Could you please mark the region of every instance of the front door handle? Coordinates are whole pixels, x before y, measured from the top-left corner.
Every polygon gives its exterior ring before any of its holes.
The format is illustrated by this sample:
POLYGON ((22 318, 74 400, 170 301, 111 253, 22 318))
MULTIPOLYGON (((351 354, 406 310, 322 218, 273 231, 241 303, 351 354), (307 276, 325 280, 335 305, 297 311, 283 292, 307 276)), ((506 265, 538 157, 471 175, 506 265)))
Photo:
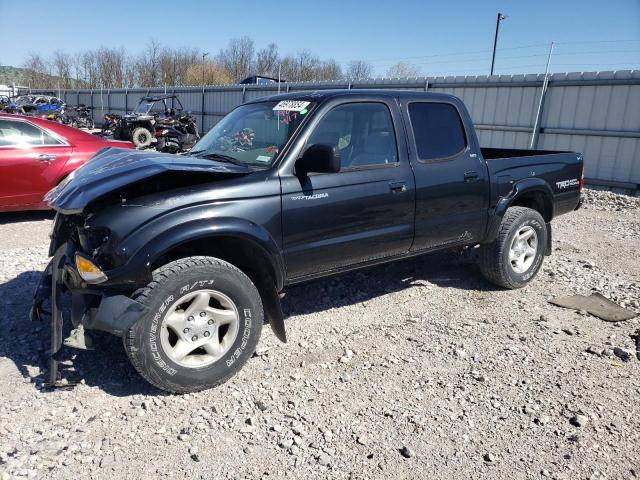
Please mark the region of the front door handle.
POLYGON ((478 172, 474 171, 469 171, 464 173, 464 180, 465 182, 469 182, 476 181, 478 178, 479 177, 478 172))
POLYGON ((399 193, 406 192, 407 190, 407 186, 406 182, 400 181, 396 181, 394 182, 390 182, 389 185, 391 192, 395 193, 399 193))
POLYGON ((56 155, 52 154, 40 154, 35 157, 35 158, 40 161, 52 161, 56 159, 57 157, 56 155))

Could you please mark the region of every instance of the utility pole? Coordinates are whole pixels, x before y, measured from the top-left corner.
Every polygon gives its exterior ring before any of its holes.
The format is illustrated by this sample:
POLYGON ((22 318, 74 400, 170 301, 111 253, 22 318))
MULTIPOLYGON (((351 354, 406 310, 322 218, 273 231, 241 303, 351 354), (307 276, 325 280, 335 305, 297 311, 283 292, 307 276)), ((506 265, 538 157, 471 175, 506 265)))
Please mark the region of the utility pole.
POLYGON ((493 51, 491 67, 490 75, 493 75, 494 71, 495 59, 497 44, 498 37, 500 24, 501 21, 506 19, 508 17, 499 12, 497 15, 495 34, 493 47, 493 51))
POLYGON ((202 84, 205 85, 205 57, 210 53, 206 52, 203 52, 202 55, 202 84))
POLYGON ((541 128, 541 121, 545 97, 548 86, 548 75, 550 63, 554 48, 554 42, 551 42, 547 60, 543 82, 537 111, 529 147, 531 149, 536 149, 541 128))

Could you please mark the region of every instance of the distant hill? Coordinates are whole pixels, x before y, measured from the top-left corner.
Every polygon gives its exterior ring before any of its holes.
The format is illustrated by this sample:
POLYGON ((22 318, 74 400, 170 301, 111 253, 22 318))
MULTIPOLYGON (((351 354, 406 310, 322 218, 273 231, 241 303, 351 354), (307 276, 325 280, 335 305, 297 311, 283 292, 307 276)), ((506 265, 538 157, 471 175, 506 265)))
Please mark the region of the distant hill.
POLYGON ((0 66, 0 84, 20 84, 23 76, 24 69, 16 67, 10 66, 0 66))
MULTIPOLYGON (((0 66, 0 84, 11 85, 13 84, 28 87, 28 71, 23 68, 11 66, 0 66)), ((58 82, 59 77, 54 75, 40 74, 46 85, 31 85, 32 88, 55 88, 58 82)), ((76 87, 82 87, 82 86, 80 81, 74 81, 76 87)))

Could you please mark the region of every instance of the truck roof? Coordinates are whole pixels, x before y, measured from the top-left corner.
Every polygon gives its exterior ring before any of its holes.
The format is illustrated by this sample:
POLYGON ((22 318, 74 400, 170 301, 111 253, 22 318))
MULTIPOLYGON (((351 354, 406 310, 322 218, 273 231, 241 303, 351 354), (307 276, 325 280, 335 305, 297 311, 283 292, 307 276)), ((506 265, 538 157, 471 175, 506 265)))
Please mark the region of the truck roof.
POLYGON ((395 98, 433 100, 441 100, 445 99, 452 100, 459 100, 455 96, 443 93, 439 93, 382 89, 328 89, 330 90, 300 91, 262 97, 246 103, 255 103, 269 101, 294 100, 317 102, 322 102, 332 98, 352 96, 378 98, 395 98))

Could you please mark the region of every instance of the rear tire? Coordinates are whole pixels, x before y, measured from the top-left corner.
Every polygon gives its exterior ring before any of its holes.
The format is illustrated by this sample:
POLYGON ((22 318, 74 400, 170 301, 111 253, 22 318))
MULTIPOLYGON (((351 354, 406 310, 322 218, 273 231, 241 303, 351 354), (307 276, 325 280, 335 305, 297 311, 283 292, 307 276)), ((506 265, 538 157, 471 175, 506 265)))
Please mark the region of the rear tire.
POLYGON ((143 127, 138 127, 133 130, 132 135, 132 140, 137 148, 145 148, 149 146, 152 142, 153 137, 150 131, 143 127))
POLYGON ((547 239, 547 234, 545 221, 537 211, 524 207, 510 207, 502 219, 496 239, 491 243, 482 245, 479 252, 480 268, 483 275, 492 283, 510 289, 522 288, 534 278, 542 265, 547 239))
POLYGON ((253 353, 260 337, 264 316, 260 295, 251 280, 241 271, 225 261, 211 257, 191 257, 174 261, 154 271, 152 283, 134 293, 133 298, 149 308, 148 312, 127 331, 123 339, 125 350, 131 362, 143 378, 156 387, 172 393, 188 393, 214 387, 223 383, 239 371, 253 353))

